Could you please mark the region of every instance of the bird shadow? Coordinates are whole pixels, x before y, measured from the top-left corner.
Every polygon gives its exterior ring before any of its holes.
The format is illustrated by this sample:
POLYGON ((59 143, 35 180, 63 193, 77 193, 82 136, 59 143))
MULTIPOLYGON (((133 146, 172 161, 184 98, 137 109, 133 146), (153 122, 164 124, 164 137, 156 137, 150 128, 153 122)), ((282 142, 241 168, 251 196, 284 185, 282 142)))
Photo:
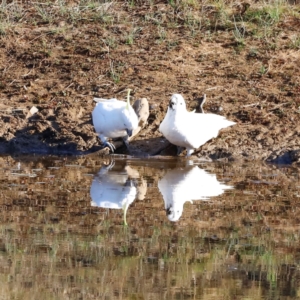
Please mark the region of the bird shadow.
MULTIPOLYGON (((129 147, 128 148, 124 145, 116 149, 115 153, 118 154, 127 154, 132 156, 141 157, 146 157, 159 155, 166 150, 169 146, 173 146, 163 137, 157 137, 153 138, 145 139, 140 139, 136 138, 129 143, 129 147)), ((170 154, 162 154, 165 155, 172 155, 170 154)))

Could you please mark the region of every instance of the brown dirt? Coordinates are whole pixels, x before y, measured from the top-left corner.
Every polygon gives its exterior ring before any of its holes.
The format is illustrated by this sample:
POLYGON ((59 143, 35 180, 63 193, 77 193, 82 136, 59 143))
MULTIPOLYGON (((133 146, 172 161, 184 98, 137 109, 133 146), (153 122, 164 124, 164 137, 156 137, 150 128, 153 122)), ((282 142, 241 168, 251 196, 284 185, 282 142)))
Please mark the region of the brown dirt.
MULTIPOLYGON (((128 88, 133 88, 133 100, 146 97, 150 105, 150 114, 147 125, 131 143, 130 154, 141 156, 175 154, 175 148, 170 146, 165 150, 168 143, 157 130, 166 112, 170 95, 175 92, 183 94, 190 110, 198 107, 197 99, 206 93, 205 112, 219 113, 238 123, 200 148, 196 155, 212 159, 232 159, 263 160, 285 163, 300 162, 300 56, 299 45, 294 43, 300 23, 299 6, 294 6, 295 15, 283 17, 272 27, 272 34, 260 39, 247 27, 241 42, 233 35, 234 28, 219 25, 215 16, 208 8, 203 13, 210 24, 191 28, 180 10, 164 1, 152 1, 151 5, 124 1, 107 3, 98 14, 82 15, 75 20, 59 11, 55 10, 55 6, 45 6, 43 15, 39 6, 30 3, 19 5, 23 14, 2 32, 0 43, 1 78, 0 91, 1 95, 0 110, 0 153, 30 153, 85 154, 101 150, 101 144, 94 131, 91 121, 91 112, 94 106, 93 96, 124 99, 128 88), (29 111, 34 106, 40 110, 31 117, 29 111)), ((66 10, 71 11, 79 5, 72 2, 66 2, 66 10)), ((259 9, 260 2, 250 2, 249 11, 259 9)), ((117 153, 128 153, 122 146, 117 153)), ((227 6, 233 9, 235 4, 231 3, 227 6)), ((189 7, 191 14, 196 11, 189 7)))

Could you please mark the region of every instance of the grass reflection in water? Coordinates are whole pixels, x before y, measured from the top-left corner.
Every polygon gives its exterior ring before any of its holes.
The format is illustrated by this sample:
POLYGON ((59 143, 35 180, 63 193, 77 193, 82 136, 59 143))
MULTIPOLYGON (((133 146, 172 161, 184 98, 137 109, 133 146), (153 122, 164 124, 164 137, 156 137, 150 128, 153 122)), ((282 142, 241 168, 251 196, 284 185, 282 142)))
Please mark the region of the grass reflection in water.
POLYGON ((98 158, 88 157, 71 160, 61 158, 33 159, 2 157, 0 173, 1 194, 0 257, 1 299, 227 299, 295 299, 299 296, 299 186, 299 173, 297 169, 263 165, 212 163, 199 165, 199 169, 214 175, 223 184, 236 187, 205 201, 185 202, 182 214, 178 222, 170 222, 166 214, 164 201, 156 184, 172 169, 185 168, 185 161, 161 161, 117 160, 109 172, 126 175, 124 186, 130 181, 130 185, 143 190, 128 207, 126 215, 128 226, 124 225, 122 208, 105 208, 92 205, 90 192, 93 181, 103 165, 110 164, 98 158))

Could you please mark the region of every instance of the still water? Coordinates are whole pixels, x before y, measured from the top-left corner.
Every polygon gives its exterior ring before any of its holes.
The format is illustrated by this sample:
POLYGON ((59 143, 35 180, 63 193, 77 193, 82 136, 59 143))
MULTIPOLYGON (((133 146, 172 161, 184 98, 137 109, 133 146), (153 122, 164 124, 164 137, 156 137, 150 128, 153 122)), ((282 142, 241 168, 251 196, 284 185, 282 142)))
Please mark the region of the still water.
POLYGON ((126 159, 118 157, 104 158, 89 156, 77 158, 0 157, 0 299, 219 299, 300 299, 300 183, 299 168, 250 163, 206 163, 197 161, 157 159, 153 160, 126 159))

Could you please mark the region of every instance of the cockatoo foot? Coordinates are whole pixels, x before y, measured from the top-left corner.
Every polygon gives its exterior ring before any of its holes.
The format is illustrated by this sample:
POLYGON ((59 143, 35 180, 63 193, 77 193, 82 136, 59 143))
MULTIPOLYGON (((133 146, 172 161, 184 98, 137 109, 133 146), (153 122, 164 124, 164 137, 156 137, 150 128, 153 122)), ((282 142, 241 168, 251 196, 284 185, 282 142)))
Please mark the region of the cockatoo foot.
POLYGON ((111 151, 113 153, 116 148, 115 147, 113 144, 107 141, 105 142, 104 143, 104 147, 108 147, 111 151))
POLYGON ((187 152, 186 157, 192 156, 191 155, 194 151, 194 149, 187 149, 187 152))

